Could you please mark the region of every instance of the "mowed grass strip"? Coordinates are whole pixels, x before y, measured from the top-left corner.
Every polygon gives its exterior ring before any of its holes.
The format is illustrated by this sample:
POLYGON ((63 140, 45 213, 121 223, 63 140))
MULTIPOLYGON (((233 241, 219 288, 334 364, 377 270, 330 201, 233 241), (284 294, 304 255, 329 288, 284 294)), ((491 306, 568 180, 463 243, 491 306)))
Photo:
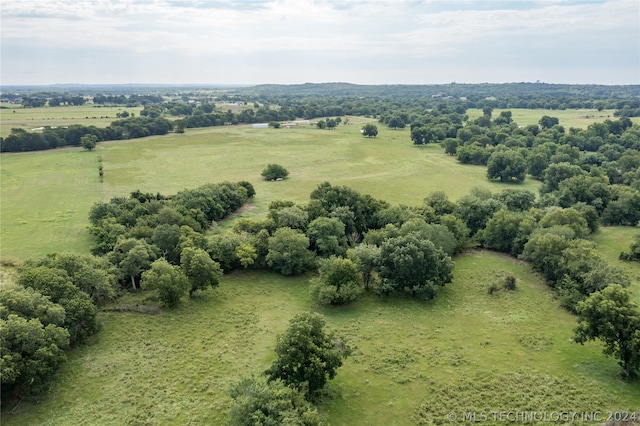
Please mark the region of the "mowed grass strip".
MULTIPOLYGON (((354 353, 339 370, 337 378, 326 388, 329 396, 319 405, 329 425, 400 425, 448 423, 447 412, 478 409, 496 410, 603 411, 610 409, 637 409, 640 383, 623 383, 616 360, 602 356, 600 344, 579 345, 572 342, 575 317, 560 308, 552 292, 528 266, 506 255, 475 250, 456 258, 455 280, 428 303, 402 297, 382 299, 369 294, 352 305, 339 308, 320 308, 309 302, 308 277, 288 278, 266 273, 244 272, 226 275, 218 289, 208 290, 192 301, 185 299, 177 308, 158 315, 107 312, 99 314, 105 326, 94 344, 74 351, 56 377, 50 394, 37 401, 25 401, 13 414, 3 413, 3 425, 143 424, 156 425, 205 424, 225 424, 229 402, 228 386, 242 375, 261 373, 273 361, 276 336, 286 330, 288 320, 298 312, 313 310, 324 314, 330 327, 346 336, 354 347, 354 353), (486 288, 506 271, 516 275, 518 290, 489 295, 486 288)), ((118 303, 150 303, 147 293, 137 293, 118 303)))

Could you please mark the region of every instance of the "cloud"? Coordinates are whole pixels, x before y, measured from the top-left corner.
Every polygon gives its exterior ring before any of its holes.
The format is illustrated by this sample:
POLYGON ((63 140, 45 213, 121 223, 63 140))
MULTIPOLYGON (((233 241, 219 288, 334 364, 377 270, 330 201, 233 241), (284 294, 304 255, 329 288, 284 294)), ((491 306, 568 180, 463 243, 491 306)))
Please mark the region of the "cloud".
MULTIPOLYGON (((41 0, 2 0, 2 73, 4 82, 18 81, 30 67, 61 69, 50 56, 52 51, 66 64, 79 63, 78 69, 90 71, 84 62, 104 63, 105 56, 126 64, 131 75, 143 82, 146 75, 161 79, 163 68, 168 76, 190 82, 195 78, 229 82, 234 78, 256 78, 255 73, 225 69, 225 63, 239 68, 261 68, 263 76, 307 82, 302 73, 312 74, 321 82, 344 75, 344 80, 367 76, 379 83, 417 82, 405 80, 427 74, 423 69, 439 70, 438 82, 450 82, 449 76, 455 75, 459 81, 495 81, 493 77, 510 72, 508 81, 522 81, 522 76, 530 76, 533 65, 551 78, 570 75, 569 69, 580 69, 581 76, 610 62, 609 69, 618 71, 609 79, 638 83, 640 32, 637 18, 640 11, 640 4, 634 0, 563 1, 559 0, 516 1, 310 0, 148 0, 144 1, 124 0, 67 1, 41 0), (372 64, 362 71, 360 63, 372 64), (208 73, 192 68, 203 67, 208 73)), ((92 76, 83 74, 72 71, 56 76, 93 81, 92 76)), ((601 79, 604 73, 594 70, 593 77, 601 79)))

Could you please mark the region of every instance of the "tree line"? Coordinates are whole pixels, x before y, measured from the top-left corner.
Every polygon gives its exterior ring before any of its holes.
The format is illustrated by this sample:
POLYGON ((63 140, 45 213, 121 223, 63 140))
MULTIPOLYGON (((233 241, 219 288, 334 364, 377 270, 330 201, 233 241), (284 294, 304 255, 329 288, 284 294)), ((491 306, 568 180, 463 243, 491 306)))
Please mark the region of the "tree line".
POLYGON ((75 124, 63 127, 47 127, 41 133, 35 132, 29 132, 23 129, 13 128, 10 135, 4 138, 0 138, 0 152, 20 152, 44 150, 68 146, 80 146, 82 137, 88 135, 92 135, 99 141, 132 139, 155 135, 164 135, 173 129, 172 123, 167 119, 160 117, 153 118, 143 117, 131 117, 114 121, 105 128, 75 124))

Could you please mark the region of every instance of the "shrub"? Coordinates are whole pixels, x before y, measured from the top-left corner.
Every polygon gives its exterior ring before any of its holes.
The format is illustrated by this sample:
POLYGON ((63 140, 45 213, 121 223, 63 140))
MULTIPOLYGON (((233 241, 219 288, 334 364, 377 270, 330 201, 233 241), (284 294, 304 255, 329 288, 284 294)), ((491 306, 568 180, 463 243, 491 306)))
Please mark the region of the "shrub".
POLYGON ((511 291, 516 289, 516 277, 512 274, 509 273, 504 276, 500 278, 500 283, 502 287, 506 290, 510 290, 511 291))
POLYGON ((263 379, 253 378, 243 378, 231 388, 230 395, 233 400, 229 410, 230 424, 234 426, 242 426, 288 424, 292 425, 313 426, 322 424, 318 413, 315 407, 305 399, 303 394, 299 390, 289 387, 280 380, 275 380, 268 382, 263 379))

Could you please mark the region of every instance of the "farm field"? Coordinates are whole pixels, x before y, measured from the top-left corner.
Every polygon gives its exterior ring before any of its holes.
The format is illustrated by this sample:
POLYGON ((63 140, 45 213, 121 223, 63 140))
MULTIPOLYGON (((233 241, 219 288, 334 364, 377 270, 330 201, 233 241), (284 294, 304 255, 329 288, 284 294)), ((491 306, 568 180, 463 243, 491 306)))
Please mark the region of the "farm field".
MULTIPOLYGON (((340 126, 335 130, 321 130, 310 127, 286 129, 253 129, 249 126, 230 126, 188 130, 185 134, 176 134, 132 140, 99 143, 96 151, 87 152, 79 148, 68 148, 24 154, 2 154, 1 256, 22 259, 55 251, 73 251, 86 252, 90 244, 87 215, 92 204, 98 201, 107 201, 116 196, 125 196, 137 189, 146 192, 170 194, 211 182, 248 180, 256 187, 257 195, 252 203, 253 214, 265 213, 270 201, 284 199, 304 203, 318 184, 328 181, 335 185, 345 185, 389 202, 418 206, 431 191, 444 190, 454 200, 468 193, 473 186, 483 186, 495 192, 512 186, 486 180, 486 167, 458 164, 455 158, 445 155, 441 146, 416 147, 410 142, 408 129, 392 131, 380 125, 380 134, 375 138, 363 138, 359 132, 363 119, 352 118, 353 125, 340 126), (290 178, 281 182, 264 182, 259 174, 268 163, 279 163, 289 170, 290 178), (104 169, 104 183, 98 183, 98 159, 101 155, 104 169)), ((540 182, 528 178, 520 187, 536 192, 540 182)))
MULTIPOLYGON (((586 411, 637 409, 640 383, 630 385, 620 381, 616 361, 602 356, 599 344, 578 345, 570 341, 576 318, 560 308, 549 289, 527 265, 503 254, 473 251, 457 257, 453 281, 429 304, 404 298, 381 299, 370 295, 345 308, 315 308, 308 299, 308 277, 288 278, 265 273, 235 273, 224 277, 220 286, 159 315, 104 312, 99 315, 105 327, 93 344, 74 351, 56 376, 50 395, 37 401, 26 401, 11 414, 3 414, 3 425, 148 424, 224 424, 229 398, 226 390, 241 375, 258 374, 268 367, 274 356, 275 336, 285 330, 288 319, 300 311, 317 310, 325 316, 330 327, 348 337, 355 350, 328 388, 329 398, 320 406, 329 425, 378 425, 449 424, 446 415, 451 412, 462 414, 462 410, 507 411, 511 410, 586 411), (518 290, 489 296, 486 290, 497 274, 509 271, 518 277, 518 290)), ((129 296, 123 303, 139 303, 144 294, 129 296)))
POLYGON ((6 108, 0 109, 0 136, 5 137, 9 135, 12 128, 20 128, 29 131, 32 129, 45 126, 67 126, 71 124, 81 124, 87 126, 106 127, 112 122, 118 119, 116 114, 126 111, 138 116, 143 107, 109 106, 102 106, 90 104, 79 106, 24 108, 5 104, 6 108))

